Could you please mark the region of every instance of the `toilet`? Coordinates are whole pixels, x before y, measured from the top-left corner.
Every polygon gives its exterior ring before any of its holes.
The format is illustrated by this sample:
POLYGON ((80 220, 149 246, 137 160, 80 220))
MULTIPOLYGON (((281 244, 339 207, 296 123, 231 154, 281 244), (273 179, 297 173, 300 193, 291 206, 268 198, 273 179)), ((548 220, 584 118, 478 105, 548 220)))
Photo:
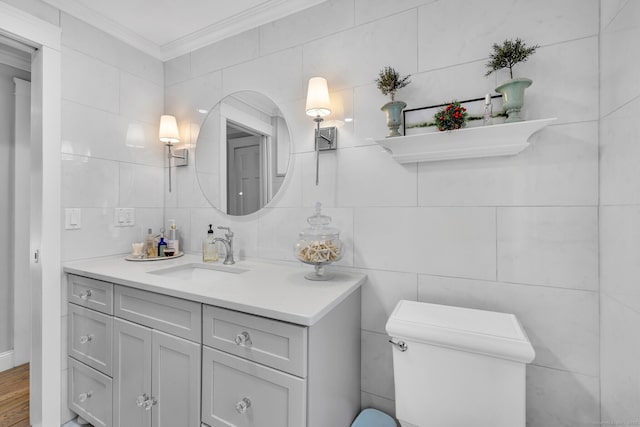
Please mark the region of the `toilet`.
POLYGON ((402 300, 397 303, 386 325, 386 329, 393 347, 396 416, 402 427, 525 427, 525 365, 532 361, 535 355, 533 348, 517 318, 512 314, 501 313, 402 300))

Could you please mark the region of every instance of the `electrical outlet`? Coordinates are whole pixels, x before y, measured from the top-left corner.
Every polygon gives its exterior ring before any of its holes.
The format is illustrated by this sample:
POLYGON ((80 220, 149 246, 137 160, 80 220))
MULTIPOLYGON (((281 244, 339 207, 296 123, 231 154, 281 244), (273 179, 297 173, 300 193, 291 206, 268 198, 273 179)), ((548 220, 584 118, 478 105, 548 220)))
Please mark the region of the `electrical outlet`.
POLYGON ((81 229, 81 208, 65 208, 65 229, 70 230, 81 229))
POLYGON ((115 208, 114 219, 114 225, 118 227, 126 227, 135 225, 135 208, 115 208))

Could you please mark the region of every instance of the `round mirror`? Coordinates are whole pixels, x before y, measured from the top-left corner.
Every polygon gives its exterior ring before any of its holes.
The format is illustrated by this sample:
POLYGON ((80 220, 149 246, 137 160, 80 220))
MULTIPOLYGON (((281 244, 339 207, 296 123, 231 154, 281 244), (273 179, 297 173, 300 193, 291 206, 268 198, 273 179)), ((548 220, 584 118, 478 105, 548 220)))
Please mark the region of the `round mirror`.
POLYGON ((198 180, 202 191, 212 206, 230 215, 246 215, 257 211, 268 204, 279 190, 284 180, 289 163, 290 143, 289 131, 280 109, 273 101, 261 94, 249 91, 243 91, 227 96, 210 110, 200 129, 197 141, 195 166, 198 180))

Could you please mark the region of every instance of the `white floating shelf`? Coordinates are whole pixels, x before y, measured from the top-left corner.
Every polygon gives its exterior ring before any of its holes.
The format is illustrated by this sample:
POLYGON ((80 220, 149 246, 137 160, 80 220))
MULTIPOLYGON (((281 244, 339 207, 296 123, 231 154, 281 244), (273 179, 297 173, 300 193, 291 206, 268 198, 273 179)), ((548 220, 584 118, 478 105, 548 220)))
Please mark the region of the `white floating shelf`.
POLYGON ((376 139, 377 143, 389 151, 393 158, 400 163, 422 162, 515 155, 527 148, 531 144, 527 141, 531 135, 557 119, 555 118, 544 119, 467 128, 450 131, 439 131, 413 135, 380 139, 376 139))

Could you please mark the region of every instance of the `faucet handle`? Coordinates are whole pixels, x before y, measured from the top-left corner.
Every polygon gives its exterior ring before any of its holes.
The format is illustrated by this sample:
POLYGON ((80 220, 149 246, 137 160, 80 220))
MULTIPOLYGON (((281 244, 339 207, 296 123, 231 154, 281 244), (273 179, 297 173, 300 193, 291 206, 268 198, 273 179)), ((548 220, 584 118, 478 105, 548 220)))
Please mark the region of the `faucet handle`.
POLYGON ((225 236, 228 237, 233 237, 234 235, 235 234, 231 231, 230 227, 218 226, 217 228, 222 230, 226 230, 226 232, 225 236))

